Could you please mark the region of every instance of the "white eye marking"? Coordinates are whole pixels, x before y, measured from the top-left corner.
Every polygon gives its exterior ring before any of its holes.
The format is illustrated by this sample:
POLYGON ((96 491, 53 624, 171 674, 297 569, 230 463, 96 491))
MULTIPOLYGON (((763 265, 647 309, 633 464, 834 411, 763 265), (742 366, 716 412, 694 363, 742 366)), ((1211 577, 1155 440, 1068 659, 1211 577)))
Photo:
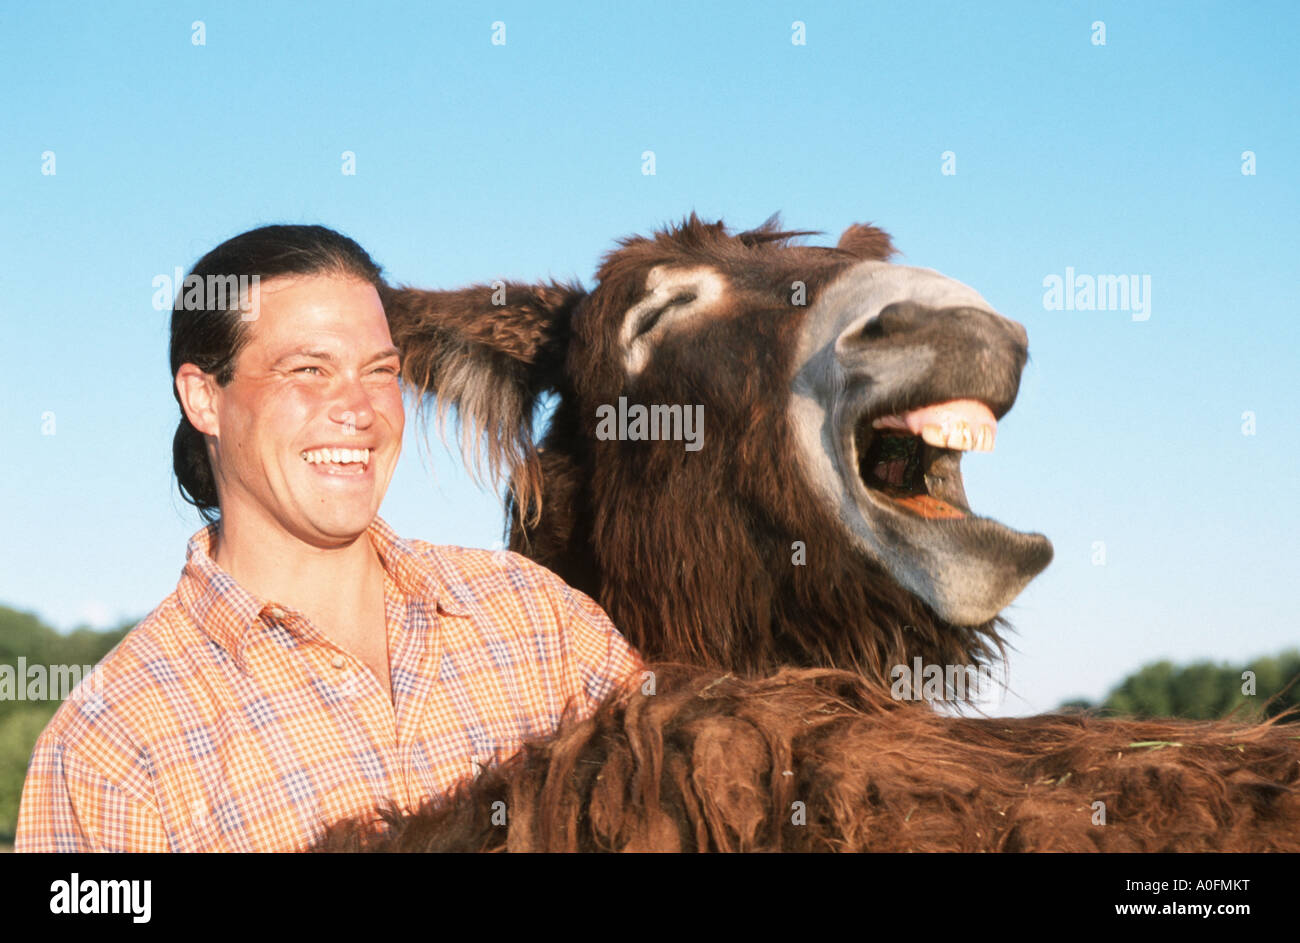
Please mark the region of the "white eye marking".
POLYGON ((629 375, 636 375, 645 367, 655 344, 671 326, 680 326, 703 315, 721 299, 725 290, 725 279, 715 270, 706 266, 684 269, 657 265, 646 275, 646 296, 626 312, 620 334, 620 341, 625 353, 625 365, 629 375))

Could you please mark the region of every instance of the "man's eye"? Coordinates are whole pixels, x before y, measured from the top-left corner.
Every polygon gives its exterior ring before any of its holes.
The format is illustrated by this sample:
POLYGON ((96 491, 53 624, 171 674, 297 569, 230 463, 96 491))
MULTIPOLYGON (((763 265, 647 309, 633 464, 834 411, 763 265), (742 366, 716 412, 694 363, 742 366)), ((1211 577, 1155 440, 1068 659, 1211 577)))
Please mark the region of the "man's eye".
POLYGON ((297 368, 292 372, 297 373, 302 373, 306 371, 315 371, 319 372, 320 367, 312 366, 305 366, 297 368))

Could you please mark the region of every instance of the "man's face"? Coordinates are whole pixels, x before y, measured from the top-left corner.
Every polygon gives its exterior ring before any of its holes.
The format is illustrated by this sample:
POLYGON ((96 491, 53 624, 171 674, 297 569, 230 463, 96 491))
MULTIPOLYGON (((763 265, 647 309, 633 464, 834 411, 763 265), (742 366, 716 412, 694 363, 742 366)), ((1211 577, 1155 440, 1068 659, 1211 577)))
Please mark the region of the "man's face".
POLYGON ((254 317, 247 326, 248 342, 236 359, 232 382, 216 390, 214 401, 218 430, 214 465, 224 520, 241 517, 254 527, 276 525, 306 542, 323 547, 341 545, 365 531, 377 513, 399 458, 404 422, 399 360, 378 293, 371 284, 336 274, 264 280, 254 298, 254 317))

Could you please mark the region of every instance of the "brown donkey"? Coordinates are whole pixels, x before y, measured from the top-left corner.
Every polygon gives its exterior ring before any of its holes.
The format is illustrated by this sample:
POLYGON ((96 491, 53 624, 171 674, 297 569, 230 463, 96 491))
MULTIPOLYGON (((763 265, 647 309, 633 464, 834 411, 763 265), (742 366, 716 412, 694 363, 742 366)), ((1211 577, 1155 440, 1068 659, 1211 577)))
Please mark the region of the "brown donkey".
POLYGON ((628 238, 604 260, 593 291, 570 285, 498 283, 453 291, 393 290, 384 299, 409 384, 458 414, 466 457, 486 454, 492 479, 510 478, 510 544, 595 598, 652 664, 647 675, 599 709, 436 803, 333 826, 318 848, 338 850, 1300 850, 1300 728, 1284 724, 1135 722, 1063 714, 1011 720, 947 716, 909 698, 961 698, 961 680, 1002 653, 1000 612, 1052 558, 1049 540, 977 515, 966 501, 960 467, 963 451, 992 450, 998 421, 1014 403, 1027 353, 1027 335, 970 288, 931 270, 893 265, 889 236, 872 226, 852 225, 833 248, 799 245, 774 222, 736 235, 692 217, 652 238, 628 238), (535 446, 534 419, 549 395, 555 407, 542 446, 535 446))

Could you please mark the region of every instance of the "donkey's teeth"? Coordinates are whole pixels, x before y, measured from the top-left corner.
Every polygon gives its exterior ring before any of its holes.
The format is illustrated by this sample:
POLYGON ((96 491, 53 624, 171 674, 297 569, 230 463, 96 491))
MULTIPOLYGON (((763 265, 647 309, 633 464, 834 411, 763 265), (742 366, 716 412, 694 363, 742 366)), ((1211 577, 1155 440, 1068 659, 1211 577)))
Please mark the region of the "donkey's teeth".
POLYGON ((948 448, 948 442, 947 437, 941 426, 933 424, 929 424, 922 427, 920 434, 923 441, 932 446, 938 448, 948 448))
POLYGON ((905 430, 920 437, 932 447, 964 451, 977 450, 992 451, 997 422, 990 409, 983 403, 970 399, 959 399, 931 405, 897 414, 877 418, 872 422, 873 428, 905 430))

